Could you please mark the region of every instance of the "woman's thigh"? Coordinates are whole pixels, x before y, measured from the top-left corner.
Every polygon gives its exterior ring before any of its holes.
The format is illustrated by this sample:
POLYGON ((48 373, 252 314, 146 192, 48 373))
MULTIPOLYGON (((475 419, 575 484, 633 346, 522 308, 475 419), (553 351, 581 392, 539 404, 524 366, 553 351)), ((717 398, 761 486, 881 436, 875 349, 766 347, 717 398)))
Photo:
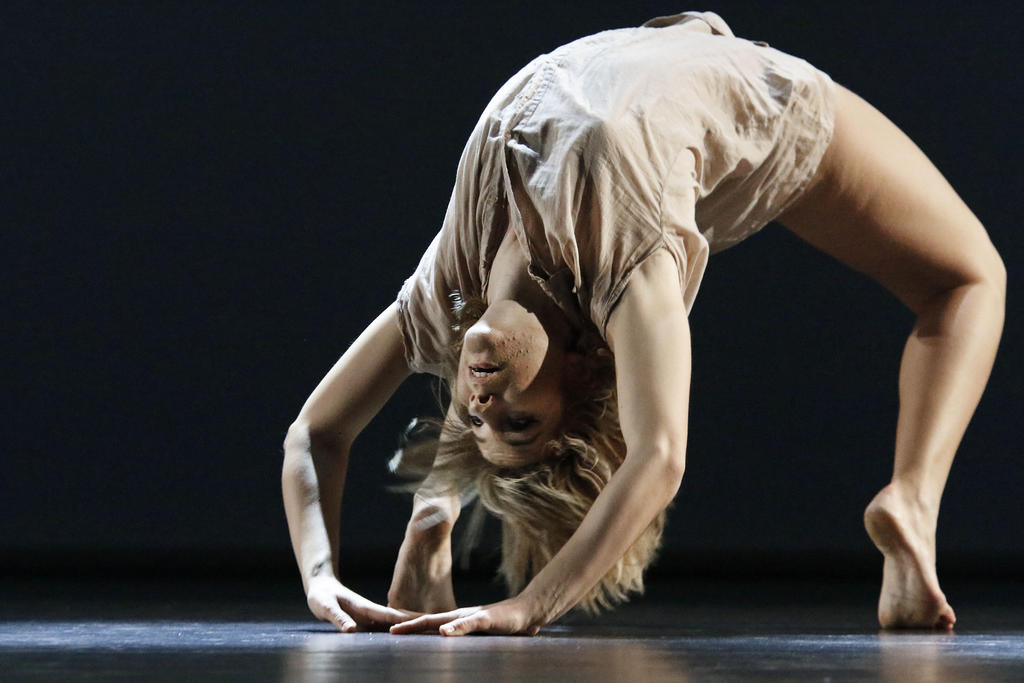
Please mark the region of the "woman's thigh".
POLYGON ((881 283, 914 311, 919 311, 930 298, 960 285, 987 279, 995 281, 1003 279, 1003 266, 981 223, 917 146, 879 111, 850 91, 837 85, 835 135, 807 192, 777 220, 812 245, 881 283))

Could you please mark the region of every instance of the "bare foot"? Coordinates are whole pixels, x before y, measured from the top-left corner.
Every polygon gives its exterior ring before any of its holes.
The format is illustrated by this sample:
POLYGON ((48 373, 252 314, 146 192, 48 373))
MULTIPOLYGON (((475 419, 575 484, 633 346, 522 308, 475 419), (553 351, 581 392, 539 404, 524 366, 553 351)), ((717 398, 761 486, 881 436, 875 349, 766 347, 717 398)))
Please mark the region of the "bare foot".
POLYGON ((884 557, 883 579, 878 611, 879 622, 883 628, 925 628, 951 630, 956 619, 954 612, 940 589, 935 564, 934 518, 930 518, 920 507, 907 500, 894 485, 890 484, 878 493, 865 510, 864 519, 867 532, 884 557))

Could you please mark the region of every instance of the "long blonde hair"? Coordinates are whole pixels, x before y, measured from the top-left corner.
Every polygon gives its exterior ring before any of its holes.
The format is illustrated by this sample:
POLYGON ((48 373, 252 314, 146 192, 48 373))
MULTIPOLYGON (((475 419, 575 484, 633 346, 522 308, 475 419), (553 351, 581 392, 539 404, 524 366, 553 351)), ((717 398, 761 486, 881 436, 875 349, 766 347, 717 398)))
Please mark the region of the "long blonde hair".
MULTIPOLYGON (((479 506, 497 517, 502 523, 502 559, 499 571, 512 595, 517 593, 540 571, 576 530, 594 502, 625 458, 626 450, 618 420, 613 356, 596 331, 582 331, 573 347, 584 359, 568 393, 563 434, 546 445, 548 456, 537 464, 515 468, 499 467, 484 459, 476 445, 471 428, 451 409, 444 420, 416 421, 421 438, 406 441, 392 462, 392 471, 418 477, 422 481, 404 488, 420 490, 428 495, 459 494, 464 502, 477 498, 479 506)), ((630 594, 644 592, 643 572, 657 555, 665 522, 664 510, 657 516, 602 579, 582 599, 579 606, 593 614, 628 599, 630 594)), ((464 333, 483 313, 487 306, 481 299, 464 299, 453 295, 453 341, 449 350, 447 387, 453 384, 464 333)), ((475 540, 471 532, 464 540, 469 548, 475 540)))

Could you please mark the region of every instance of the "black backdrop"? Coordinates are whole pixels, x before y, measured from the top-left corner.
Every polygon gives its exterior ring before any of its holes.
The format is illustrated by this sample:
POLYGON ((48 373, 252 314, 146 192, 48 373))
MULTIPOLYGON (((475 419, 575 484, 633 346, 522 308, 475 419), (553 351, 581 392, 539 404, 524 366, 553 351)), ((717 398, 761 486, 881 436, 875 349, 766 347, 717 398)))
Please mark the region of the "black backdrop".
MULTIPOLYGON (((3 108, 4 376, 4 454, 0 490, 0 559, 6 569, 179 566, 290 570, 291 559, 279 490, 280 441, 307 394, 354 337, 390 301, 440 224, 463 142, 493 90, 533 56, 582 35, 688 9, 667 2, 547 2, 461 3, 7 3, 2 11, 3 108)), ((773 558, 783 564, 830 556, 872 559, 860 521, 862 507, 890 476, 899 354, 913 318, 880 288, 812 250, 775 225, 712 259, 692 316, 694 365, 688 473, 670 518, 664 566, 682 569, 729 559, 773 558)), ((1014 2, 814 3, 731 1, 709 3, 738 33, 804 57, 882 109, 926 151, 988 227, 1010 270, 1009 318, 994 374, 954 466, 938 530, 942 555, 984 572, 1019 565, 1024 541, 1020 447, 1022 333, 1013 284, 1020 264, 1020 14, 1014 2)), ((409 503, 387 491, 386 461, 407 418, 434 409, 427 380, 414 377, 355 444, 344 508, 345 568, 381 567, 397 549, 409 503)))

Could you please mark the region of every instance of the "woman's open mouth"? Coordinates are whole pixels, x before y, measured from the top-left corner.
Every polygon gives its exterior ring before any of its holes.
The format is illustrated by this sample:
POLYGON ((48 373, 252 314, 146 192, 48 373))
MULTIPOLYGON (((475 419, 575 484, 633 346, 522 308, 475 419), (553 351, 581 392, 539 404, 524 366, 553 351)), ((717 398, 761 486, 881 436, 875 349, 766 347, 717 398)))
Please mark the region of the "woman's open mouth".
POLYGON ((488 377, 495 373, 499 372, 502 368, 502 366, 489 363, 473 363, 468 366, 471 376, 482 378, 488 377))

